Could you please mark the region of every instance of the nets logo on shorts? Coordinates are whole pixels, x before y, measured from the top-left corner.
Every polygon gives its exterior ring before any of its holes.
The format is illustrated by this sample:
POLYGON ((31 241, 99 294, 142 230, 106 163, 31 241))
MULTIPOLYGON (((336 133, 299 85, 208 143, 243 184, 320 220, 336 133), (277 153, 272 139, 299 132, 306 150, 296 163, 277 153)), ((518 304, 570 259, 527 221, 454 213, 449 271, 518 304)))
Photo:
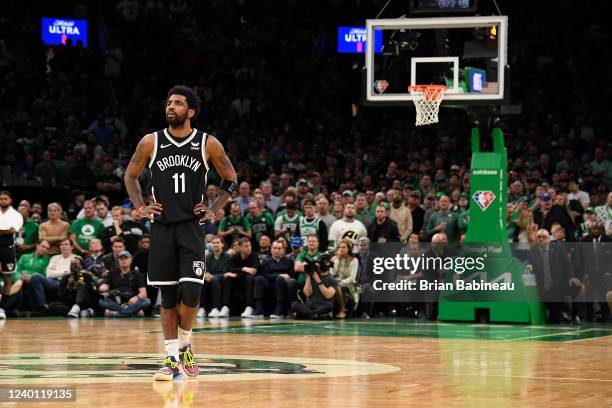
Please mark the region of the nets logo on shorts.
POLYGON ((476 191, 473 196, 474 201, 478 204, 482 211, 484 211, 492 204, 496 197, 494 193, 490 191, 476 191))
POLYGON ((200 277, 203 275, 205 267, 205 265, 203 261, 194 261, 193 264, 193 270, 196 275, 196 276, 200 277))

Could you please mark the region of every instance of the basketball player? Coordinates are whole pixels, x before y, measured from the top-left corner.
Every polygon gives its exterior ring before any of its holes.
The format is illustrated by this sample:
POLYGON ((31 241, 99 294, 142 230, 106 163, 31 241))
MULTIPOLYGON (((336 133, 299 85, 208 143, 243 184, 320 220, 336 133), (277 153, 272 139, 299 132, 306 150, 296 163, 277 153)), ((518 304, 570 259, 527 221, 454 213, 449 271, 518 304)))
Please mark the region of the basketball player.
MULTIPOLYGON (((23 218, 21 214, 12 207, 12 195, 7 191, 0 191, 0 271, 4 284, 3 291, 0 301, 0 306, 6 301, 11 289, 11 276, 15 270, 16 263, 15 240, 15 234, 23 227, 23 218)), ((6 318, 4 309, 0 307, 0 321, 6 318)))
POLYGON ((165 110, 168 128, 145 135, 139 143, 126 171, 124 179, 129 196, 139 215, 151 219, 148 284, 159 287, 161 292, 161 319, 167 355, 162 367, 155 373, 154 379, 168 381, 186 376, 195 377, 200 373, 190 345, 190 340, 192 325, 198 311, 201 289, 205 276, 205 246, 199 223, 211 219, 216 212, 223 207, 236 187, 237 179, 236 173, 220 142, 214 137, 191 127, 191 122, 199 113, 199 99, 193 90, 185 86, 175 86, 168 92, 165 110), (209 162, 213 163, 222 180, 219 194, 213 203, 203 203, 209 162), (138 178, 147 163, 152 173, 152 204, 145 204, 138 178))

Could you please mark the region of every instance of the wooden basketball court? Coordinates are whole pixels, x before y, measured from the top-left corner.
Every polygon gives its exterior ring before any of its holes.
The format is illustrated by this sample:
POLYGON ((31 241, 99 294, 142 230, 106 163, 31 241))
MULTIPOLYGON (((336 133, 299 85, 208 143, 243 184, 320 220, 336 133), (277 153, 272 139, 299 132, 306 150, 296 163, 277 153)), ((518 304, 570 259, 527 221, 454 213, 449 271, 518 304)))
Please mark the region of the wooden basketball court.
POLYGON ((428 323, 410 320, 365 320, 322 322, 281 321, 214 321, 198 322, 192 336, 195 354, 200 360, 202 373, 199 379, 168 383, 152 382, 151 375, 160 363, 163 349, 159 321, 155 319, 17 320, 0 321, 0 388, 5 395, 12 386, 23 388, 47 385, 74 387, 77 402, 0 402, 0 406, 31 407, 241 407, 410 407, 612 407, 612 326, 606 325, 558 326, 529 326, 428 323))

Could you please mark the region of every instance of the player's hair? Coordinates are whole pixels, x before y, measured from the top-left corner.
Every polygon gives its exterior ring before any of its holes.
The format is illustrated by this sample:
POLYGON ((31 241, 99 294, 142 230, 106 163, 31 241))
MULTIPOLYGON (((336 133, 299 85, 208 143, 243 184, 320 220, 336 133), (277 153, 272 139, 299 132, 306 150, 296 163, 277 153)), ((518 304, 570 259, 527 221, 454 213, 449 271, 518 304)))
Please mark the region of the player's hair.
POLYGON ((169 91, 167 95, 167 99, 169 99, 171 95, 181 95, 185 97, 187 102, 188 109, 194 109, 195 113, 191 120, 195 120, 199 114, 201 101, 196 92, 191 88, 187 86, 183 85, 174 85, 169 91))

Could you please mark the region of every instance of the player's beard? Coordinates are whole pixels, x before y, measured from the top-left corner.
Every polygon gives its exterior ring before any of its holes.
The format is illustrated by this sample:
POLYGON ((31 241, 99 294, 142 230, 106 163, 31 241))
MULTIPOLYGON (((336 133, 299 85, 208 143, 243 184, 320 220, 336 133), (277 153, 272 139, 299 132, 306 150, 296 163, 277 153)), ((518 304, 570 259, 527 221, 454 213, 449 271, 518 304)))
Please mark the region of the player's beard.
POLYGON ((169 117, 167 113, 166 118, 168 125, 174 128, 178 128, 183 127, 184 124, 187 118, 187 113, 186 113, 182 116, 180 116, 177 112, 173 112, 174 116, 173 117, 169 117))

